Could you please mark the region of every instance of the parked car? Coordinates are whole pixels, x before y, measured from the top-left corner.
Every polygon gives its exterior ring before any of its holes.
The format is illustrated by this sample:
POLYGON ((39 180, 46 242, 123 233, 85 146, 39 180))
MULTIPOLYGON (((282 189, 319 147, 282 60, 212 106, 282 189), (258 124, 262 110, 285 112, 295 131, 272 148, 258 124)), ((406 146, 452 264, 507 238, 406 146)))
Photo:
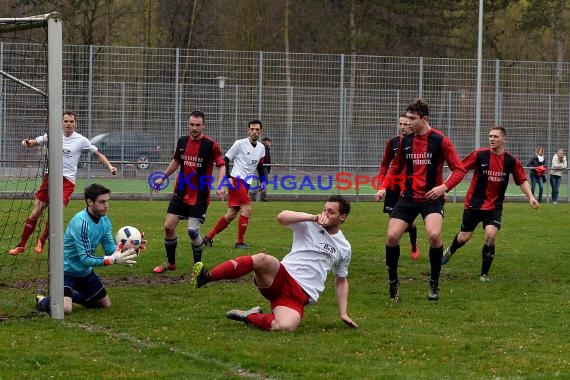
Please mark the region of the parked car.
MULTIPOLYGON (((120 162, 124 162, 136 164, 139 169, 145 169, 149 168, 152 162, 157 162, 159 159, 160 148, 155 137, 151 134, 147 133, 127 132, 113 132, 98 135, 90 139, 93 145, 97 146, 100 152, 106 156, 112 163, 120 162)), ((88 154, 86 151, 79 160, 83 162, 83 166, 87 166, 88 154)), ((91 157, 91 162, 95 159, 91 157)))

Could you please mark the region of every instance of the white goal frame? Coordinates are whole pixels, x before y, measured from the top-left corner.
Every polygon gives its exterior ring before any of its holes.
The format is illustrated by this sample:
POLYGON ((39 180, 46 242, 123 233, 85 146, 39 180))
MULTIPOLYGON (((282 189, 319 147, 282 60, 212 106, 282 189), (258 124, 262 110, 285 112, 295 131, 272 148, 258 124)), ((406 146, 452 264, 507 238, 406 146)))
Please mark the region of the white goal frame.
POLYGON ((63 136, 62 129, 62 106, 63 82, 62 65, 63 61, 62 46, 62 24, 60 15, 55 12, 49 14, 20 18, 0 18, 0 31, 7 32, 37 28, 47 28, 48 81, 46 93, 26 83, 11 75, 0 70, 0 75, 16 82, 48 98, 48 130, 49 138, 48 142, 49 200, 49 288, 51 317, 55 319, 64 319, 63 299, 64 297, 63 274, 63 186, 62 180, 63 174, 62 151, 63 136))

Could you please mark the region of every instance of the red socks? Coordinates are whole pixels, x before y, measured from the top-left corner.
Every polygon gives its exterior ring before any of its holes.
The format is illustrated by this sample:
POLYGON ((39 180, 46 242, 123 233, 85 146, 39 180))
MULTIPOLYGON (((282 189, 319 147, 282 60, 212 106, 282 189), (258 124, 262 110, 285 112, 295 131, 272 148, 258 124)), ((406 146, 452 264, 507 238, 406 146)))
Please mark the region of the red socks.
POLYGON ((248 225, 249 218, 242 215, 240 215, 238 223, 238 234, 237 243, 239 244, 244 243, 244 236, 246 232, 248 225))
POLYGON ((222 263, 217 266, 210 271, 210 277, 211 281, 215 281, 223 279, 232 279, 240 277, 244 275, 253 271, 253 258, 250 256, 242 256, 222 263))
POLYGON ((19 246, 24 247, 25 247, 28 240, 30 236, 34 231, 36 227, 37 221, 38 220, 33 220, 29 218, 28 218, 25 223, 21 238, 21 240, 19 246))
POLYGON ((274 319, 275 318, 273 313, 266 314, 256 313, 252 313, 254 314, 250 314, 246 319, 246 322, 251 324, 262 330, 271 330, 272 323, 274 319))
POLYGON ((44 245, 48 237, 49 233, 49 221, 47 221, 42 234, 40 237, 39 241, 41 241, 42 245, 44 245))
MULTIPOLYGON (((244 243, 244 236, 248 227, 249 218, 242 215, 240 215, 238 222, 238 230, 237 243, 239 244, 244 243)), ((215 225, 208 233, 206 236, 211 239, 218 234, 224 230, 229 224, 225 217, 226 216, 221 216, 215 225)))
POLYGON ((228 223, 224 216, 220 217, 216 224, 210 231, 206 236, 210 239, 211 239, 216 235, 225 229, 228 225, 228 223))

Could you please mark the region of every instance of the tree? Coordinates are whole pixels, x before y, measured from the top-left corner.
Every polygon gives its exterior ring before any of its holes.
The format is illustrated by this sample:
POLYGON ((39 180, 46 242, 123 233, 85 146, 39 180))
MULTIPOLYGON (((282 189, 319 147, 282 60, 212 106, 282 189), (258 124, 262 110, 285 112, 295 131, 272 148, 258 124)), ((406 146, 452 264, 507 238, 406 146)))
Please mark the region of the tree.
POLYGON ((520 27, 521 32, 532 35, 536 39, 540 40, 542 43, 538 52, 541 60, 553 60, 557 61, 556 79, 557 77, 555 92, 559 94, 559 83, 562 79, 564 61, 566 57, 568 29, 569 29, 568 21, 569 8, 570 6, 566 0, 527 0, 527 5, 524 10, 523 18, 520 27))

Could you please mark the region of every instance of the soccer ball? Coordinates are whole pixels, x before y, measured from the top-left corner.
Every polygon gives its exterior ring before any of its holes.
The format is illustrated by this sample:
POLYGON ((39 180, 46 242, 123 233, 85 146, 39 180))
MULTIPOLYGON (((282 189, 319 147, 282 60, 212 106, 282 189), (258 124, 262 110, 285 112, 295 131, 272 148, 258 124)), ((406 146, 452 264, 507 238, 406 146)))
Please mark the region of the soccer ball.
POLYGON ((119 229, 116 234, 115 239, 117 244, 123 243, 123 250, 131 248, 135 249, 139 248, 142 241, 142 236, 140 232, 137 228, 130 226, 124 226, 119 229))

